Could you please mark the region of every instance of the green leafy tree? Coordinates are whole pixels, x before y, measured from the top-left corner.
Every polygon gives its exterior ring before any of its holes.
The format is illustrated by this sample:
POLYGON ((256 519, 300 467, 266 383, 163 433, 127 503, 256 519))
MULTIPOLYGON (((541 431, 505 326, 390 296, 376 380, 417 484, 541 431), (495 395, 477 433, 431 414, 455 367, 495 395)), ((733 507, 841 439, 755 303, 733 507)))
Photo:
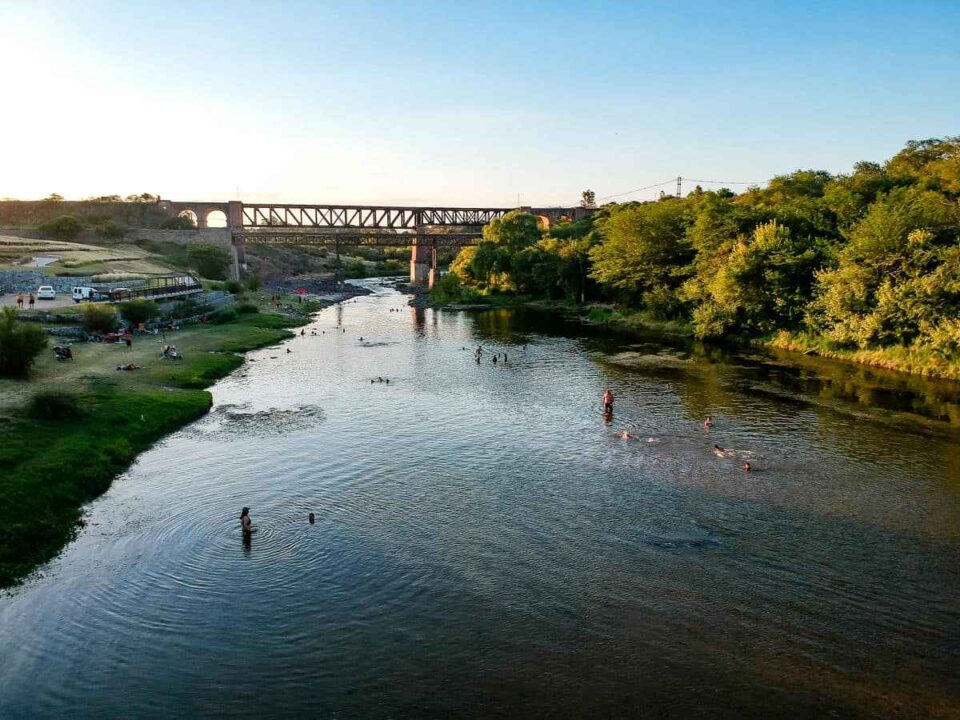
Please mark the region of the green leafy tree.
POLYGON ((590 275, 599 282, 619 291, 624 298, 633 302, 656 301, 660 312, 670 312, 663 307, 663 297, 673 295, 688 273, 688 265, 695 255, 686 234, 691 219, 686 202, 670 199, 661 201, 627 206, 611 214, 601 228, 605 240, 591 250, 590 257, 593 265, 590 275))
POLYGON ((811 295, 815 272, 824 263, 823 244, 794 238, 789 229, 774 220, 757 226, 752 235, 740 237, 725 259, 719 270, 705 285, 706 293, 693 315, 696 331, 699 337, 722 337, 732 334, 749 336, 767 333, 777 328, 796 328, 802 322, 804 308, 811 295))
POLYGON ((469 246, 461 249, 449 266, 450 274, 456 275, 463 284, 475 284, 477 279, 473 274, 472 263, 477 251, 476 246, 469 246))
POLYGON ((4 307, 0 316, 0 376, 9 377, 26 377, 34 361, 47 345, 48 339, 46 334, 39 325, 23 322, 17 319, 17 311, 10 307, 4 307))
POLYGON ((811 328, 837 343, 865 348, 909 343, 944 312, 956 312, 960 295, 957 277, 950 274, 956 269, 957 207, 943 202, 942 194, 917 188, 899 188, 873 204, 865 216, 849 233, 849 242, 839 251, 836 267, 818 274, 817 297, 809 309, 808 322, 811 328))
POLYGON ((227 276, 227 272, 231 262, 231 256, 228 251, 215 245, 205 244, 195 244, 188 247, 187 257, 191 267, 197 271, 203 277, 215 280, 224 280, 227 276))

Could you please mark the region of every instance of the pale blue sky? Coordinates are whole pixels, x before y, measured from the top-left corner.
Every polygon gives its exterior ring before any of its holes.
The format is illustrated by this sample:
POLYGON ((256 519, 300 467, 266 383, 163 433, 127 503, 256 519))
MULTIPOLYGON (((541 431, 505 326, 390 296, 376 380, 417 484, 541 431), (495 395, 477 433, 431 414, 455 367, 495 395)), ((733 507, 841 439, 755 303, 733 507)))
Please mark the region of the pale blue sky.
MULTIPOLYGON (((0 196, 36 198, 55 191, 69 197, 150 191, 172 199, 242 199, 407 204, 494 205, 576 203, 581 190, 590 186, 600 198, 676 176, 755 182, 802 167, 846 172, 857 159, 885 160, 910 139, 960 133, 960 2, 626 2, 622 3, 310 2, 0 2, 0 70, 5 108, 0 108, 0 196)), ((651 190, 624 198, 653 197, 651 190)))

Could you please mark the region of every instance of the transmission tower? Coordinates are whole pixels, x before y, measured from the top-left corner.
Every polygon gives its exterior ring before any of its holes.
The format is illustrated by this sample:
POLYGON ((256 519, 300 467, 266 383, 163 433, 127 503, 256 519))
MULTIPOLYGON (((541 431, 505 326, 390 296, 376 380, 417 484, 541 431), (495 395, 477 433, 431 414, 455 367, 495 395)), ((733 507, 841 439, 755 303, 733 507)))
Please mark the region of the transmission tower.
POLYGON ((682 189, 682 177, 678 175, 677 180, 677 189, 676 196, 678 199, 681 197, 682 189))

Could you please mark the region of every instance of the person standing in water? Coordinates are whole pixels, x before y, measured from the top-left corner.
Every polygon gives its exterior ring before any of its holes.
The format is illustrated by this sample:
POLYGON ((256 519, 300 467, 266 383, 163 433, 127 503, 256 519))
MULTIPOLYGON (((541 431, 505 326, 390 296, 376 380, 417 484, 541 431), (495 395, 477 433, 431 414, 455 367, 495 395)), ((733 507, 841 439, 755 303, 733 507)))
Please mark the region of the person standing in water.
POLYGON ((712 427, 714 424, 714 420, 713 422, 712 416, 707 416, 706 420, 704 421, 704 425, 705 429, 709 431, 712 427))
POLYGON ((604 413, 608 414, 612 414, 613 412, 614 394, 607 388, 604 393, 602 400, 604 408, 604 413))
POLYGON ((253 534, 256 530, 252 523, 249 513, 249 508, 247 507, 242 508, 240 519, 242 532, 245 538, 253 534))

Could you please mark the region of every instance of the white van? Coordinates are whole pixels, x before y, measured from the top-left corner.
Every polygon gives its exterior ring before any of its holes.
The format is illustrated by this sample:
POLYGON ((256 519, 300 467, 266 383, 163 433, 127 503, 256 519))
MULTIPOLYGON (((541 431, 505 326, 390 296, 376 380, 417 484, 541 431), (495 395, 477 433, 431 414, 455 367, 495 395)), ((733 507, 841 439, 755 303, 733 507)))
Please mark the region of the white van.
POLYGON ((95 301, 99 298, 97 291, 91 287, 72 287, 72 298, 74 302, 79 303, 84 300, 89 301, 95 301))

